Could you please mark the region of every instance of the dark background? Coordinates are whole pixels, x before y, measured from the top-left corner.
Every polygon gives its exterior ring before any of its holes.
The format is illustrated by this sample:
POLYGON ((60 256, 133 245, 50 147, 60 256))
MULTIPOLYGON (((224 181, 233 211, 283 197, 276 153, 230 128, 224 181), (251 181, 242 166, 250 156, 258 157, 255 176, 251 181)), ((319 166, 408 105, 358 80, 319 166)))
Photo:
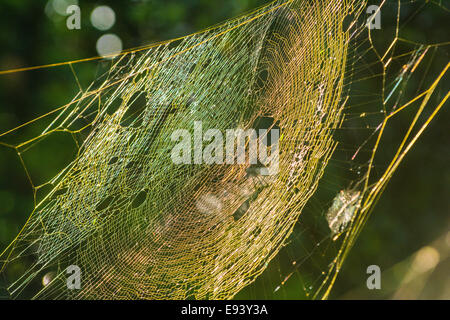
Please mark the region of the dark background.
MULTIPOLYGON (((345 264, 331 294, 331 298, 450 298, 448 274, 450 263, 448 256, 450 243, 449 222, 450 203, 449 198, 450 175, 449 112, 445 106, 402 164, 390 182, 345 264), (366 289, 366 267, 372 264, 380 265, 383 275, 382 290, 376 292, 366 289), (440 253, 438 262, 422 272, 411 273, 418 262, 432 260, 436 251, 440 253), (440 250, 423 250, 417 259, 416 253, 426 245, 440 250)), ((154 0, 102 1, 80 1, 82 30, 67 30, 65 18, 52 10, 52 1, 26 0, 2 0, 0 4, 0 70, 75 60, 97 55, 95 45, 98 38, 105 33, 114 33, 122 39, 123 49, 131 48, 189 34, 241 14, 267 2, 256 0, 184 0, 160 1, 154 0), (116 23, 109 31, 99 31, 91 25, 89 15, 97 5, 109 5, 116 12, 116 23)), ((69 66, 0 75, 0 132, 4 132, 68 102, 80 90, 69 66)), ((33 208, 33 191, 14 150, 0 146, 0 249, 4 248, 19 231, 33 208)), ((401 37, 427 44, 448 41, 449 13, 437 5, 429 4, 420 9, 424 1, 402 7, 401 37)), ((40 185, 49 179, 72 158, 76 149, 72 142, 61 136, 51 139, 36 151, 30 150, 24 160, 35 185, 40 185)), ((93 80, 105 61, 74 64, 74 70, 83 88, 93 80)), ((381 42, 391 43, 396 7, 389 4, 383 11, 382 26, 386 36, 377 31, 381 42)), ((8 138, 11 143, 28 139, 39 133, 45 123, 22 128, 8 138)), ((298 299, 295 289, 274 298, 298 299)), ((449 61, 448 48, 435 53, 444 61, 449 61)), ((246 290, 238 298, 252 298, 252 290, 246 290)), ((280 279, 279 271, 271 269, 274 279, 280 279)))

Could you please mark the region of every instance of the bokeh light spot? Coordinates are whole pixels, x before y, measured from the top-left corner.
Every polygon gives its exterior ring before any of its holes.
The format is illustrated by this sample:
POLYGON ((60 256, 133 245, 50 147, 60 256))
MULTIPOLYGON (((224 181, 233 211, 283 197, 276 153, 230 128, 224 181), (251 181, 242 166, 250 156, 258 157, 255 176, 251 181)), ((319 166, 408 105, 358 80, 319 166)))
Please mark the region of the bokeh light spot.
POLYGON ((102 36, 97 40, 96 48, 99 55, 106 58, 113 58, 121 53, 122 49, 122 42, 120 38, 116 35, 114 34, 106 34, 102 36))
POLYGON ((418 251, 415 258, 412 266, 414 270, 421 273, 425 272, 436 267, 440 260, 440 255, 438 251, 434 248, 429 246, 426 246, 418 251))
POLYGON ((67 11, 66 13, 67 8, 71 5, 78 5, 78 0, 53 0, 52 3, 53 10, 60 15, 65 16, 67 15, 67 11))
POLYGON ((103 31, 110 29, 114 24, 115 22, 115 12, 108 6, 97 6, 92 12, 90 18, 92 25, 96 28, 103 31))

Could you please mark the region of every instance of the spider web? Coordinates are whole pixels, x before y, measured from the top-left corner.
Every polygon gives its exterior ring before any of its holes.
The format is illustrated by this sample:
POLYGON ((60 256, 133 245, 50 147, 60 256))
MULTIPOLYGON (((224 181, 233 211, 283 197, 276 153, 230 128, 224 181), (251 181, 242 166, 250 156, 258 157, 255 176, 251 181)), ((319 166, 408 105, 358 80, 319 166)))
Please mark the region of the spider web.
MULTIPOLYGON (((128 51, 112 59, 109 67, 85 90, 81 89, 71 102, 20 126, 0 133, 0 143, 6 149, 15 151, 34 190, 34 210, 18 235, 1 254, 2 275, 8 284, 7 291, 11 297, 30 297, 48 299, 229 299, 249 291, 257 298, 290 297, 292 289, 299 298, 327 298, 344 261, 383 190, 402 160, 448 99, 449 94, 442 84, 449 66, 448 59, 442 63, 442 51, 449 43, 423 44, 402 38, 400 20, 402 2, 378 3, 380 12, 395 12, 392 35, 367 28, 366 1, 328 1, 277 1, 225 23, 186 37, 128 51), (279 173, 272 177, 248 176, 249 163, 242 165, 176 165, 170 159, 172 131, 180 128, 192 131, 194 121, 202 121, 203 127, 224 130, 231 128, 279 127, 281 135, 277 144, 280 152, 279 173), (77 151, 71 162, 45 183, 36 183, 25 158, 54 136, 62 134, 73 138, 77 151), (325 216, 336 195, 346 190, 358 195, 349 221, 338 234, 331 232, 325 216), (82 290, 67 290, 65 269, 72 264, 82 268, 82 290), (405 133, 399 141, 389 141, 389 133, 395 120, 411 109, 412 117, 402 124, 405 133), (30 138, 15 142, 15 133, 44 122, 44 130, 30 138), (270 279, 272 268, 277 268, 280 279, 270 279), (46 274, 50 282, 44 286, 40 284, 46 274)), ((444 12, 449 10, 438 2, 429 2, 444 12)), ((70 66, 87 61, 73 61, 62 65, 70 66)), ((21 72, 32 68, 2 72, 21 72)))

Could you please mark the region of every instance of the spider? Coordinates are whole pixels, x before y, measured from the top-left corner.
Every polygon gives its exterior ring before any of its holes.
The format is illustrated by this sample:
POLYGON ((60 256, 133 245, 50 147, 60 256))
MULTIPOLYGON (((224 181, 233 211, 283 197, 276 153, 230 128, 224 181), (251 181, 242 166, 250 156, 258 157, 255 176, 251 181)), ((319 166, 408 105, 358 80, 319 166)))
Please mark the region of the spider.
POLYGON ((336 196, 333 200, 333 202, 326 215, 329 227, 333 235, 343 232, 348 224, 351 220, 356 210, 360 196, 360 192, 353 190, 341 190, 336 196))

